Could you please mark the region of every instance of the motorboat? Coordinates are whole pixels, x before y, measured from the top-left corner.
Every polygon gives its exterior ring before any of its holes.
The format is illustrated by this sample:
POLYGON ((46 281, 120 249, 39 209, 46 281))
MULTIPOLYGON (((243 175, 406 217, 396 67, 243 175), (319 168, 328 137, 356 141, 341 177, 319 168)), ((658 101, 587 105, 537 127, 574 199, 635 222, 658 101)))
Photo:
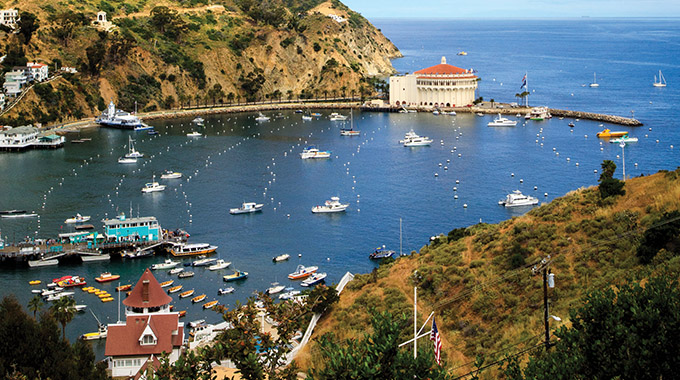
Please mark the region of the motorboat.
POLYGON ((201 137, 202 135, 201 133, 196 131, 193 131, 189 133, 188 132, 186 136, 189 137, 201 137))
POLYGON ((301 283, 301 286, 308 287, 310 287, 318 284, 324 281, 328 274, 324 273, 315 273, 301 283))
POLYGON ((278 298, 282 300, 286 300, 291 299, 301 293, 299 290, 290 290, 286 292, 281 294, 280 294, 278 298))
POLYGON ((107 335, 107 325, 101 324, 99 324, 97 332, 87 333, 80 335, 82 339, 87 341, 89 340, 93 340, 106 339, 107 335))
POLYGON ((168 293, 175 293, 180 291, 183 287, 183 285, 176 285, 178 286, 174 286, 168 289, 168 293))
POLYGON ((272 286, 268 288, 265 292, 270 295, 275 294, 282 292, 285 288, 285 286, 278 284, 280 283, 274 282, 276 283, 272 283, 272 286))
POLYGON ((75 311, 81 313, 79 312, 83 312, 87 309, 87 305, 83 304, 76 304, 74 307, 75 311))
POLYGON ((232 274, 223 276, 223 280, 226 282, 241 280, 247 278, 248 274, 248 272, 238 271, 240 270, 234 270, 236 271, 232 274))
POLYGON ((88 221, 92 218, 89 216, 83 216, 78 213, 77 213, 75 217, 70 218, 66 219, 64 223, 68 224, 79 223, 83 223, 88 221))
POLYGON ((391 258, 396 252, 393 250, 387 250, 384 245, 381 247, 379 247, 374 250, 369 256, 370 259, 378 260, 387 258, 391 258))
POLYGON ((128 153, 123 157, 128 158, 140 158, 144 157, 144 154, 136 150, 134 146, 134 141, 131 136, 129 136, 128 149, 128 153))
POLYGON ((258 212, 262 210, 263 206, 263 204, 258 204, 254 202, 244 202, 241 207, 237 208, 231 208, 229 212, 233 215, 239 214, 250 213, 258 212))
POLYGON ((189 297, 193 295, 195 291, 194 289, 190 289, 192 290, 185 291, 179 294, 180 299, 181 298, 184 298, 189 297))
POLYGON ((260 122, 269 121, 271 118, 267 116, 266 116, 260 112, 258 117, 255 118, 256 121, 260 122))
POLYGON ((487 126, 492 127, 512 127, 516 126, 517 122, 516 120, 512 120, 502 117, 501 114, 498 114, 498 117, 493 120, 493 121, 488 123, 487 126))
POLYGON ((298 265, 295 271, 289 274, 288 278, 292 280, 302 279, 309 276, 313 273, 314 273, 318 270, 318 266, 312 266, 306 267, 302 265, 298 265))
POLYGON ((339 114, 340 113, 332 112, 329 117, 331 121, 343 121, 347 120, 347 116, 339 114))
POLYGON ((426 137, 417 135, 413 130, 406 133, 404 139, 399 142, 403 144, 404 147, 428 146, 434 141, 426 137))
POLYGON ((173 275, 178 274, 184 270, 183 266, 178 268, 174 268, 169 271, 169 275, 173 275))
POLYGON ((133 251, 123 251, 121 254, 121 258, 130 259, 132 259, 153 256, 155 252, 151 249, 142 249, 138 247, 133 251))
POLYGON ((159 133, 159 132, 153 129, 151 130, 150 130, 146 133, 149 135, 158 135, 159 133))
POLYGON ((192 271, 183 271, 179 273, 178 278, 187 278, 192 277, 196 274, 192 271))
POLYGON ((155 127, 145 124, 141 124, 141 125, 134 127, 134 131, 142 131, 147 130, 151 130, 155 127))
POLYGON ((121 157, 118 159, 118 163, 123 164, 132 164, 137 163, 137 158, 133 158, 121 157))
POLYGON ((206 298, 206 294, 202 294, 197 296, 191 299, 192 303, 196 303, 201 302, 206 298))
POLYGON ((614 139, 612 139, 608 142, 613 143, 629 143, 638 142, 638 138, 634 137, 629 137, 628 135, 624 135, 624 136, 614 139))
POLYGON ((193 261, 192 264, 192 266, 198 267, 199 266, 209 266, 216 262, 218 260, 215 258, 201 258, 201 259, 193 261))
POLYGON ((201 125, 203 125, 204 121, 205 120, 201 117, 197 117, 193 119, 192 122, 200 126, 201 125))
POLYGON ((213 300, 213 301, 206 302, 203 306, 204 309, 210 309, 219 304, 217 300, 213 300))
POLYGON ((572 122, 571 121, 568 125, 569 127, 574 128, 575 126, 576 125, 572 122))
POLYGON ((108 282, 118 280, 120 277, 120 275, 109 273, 111 272, 105 272, 100 274, 100 276, 95 278, 95 282, 96 281, 100 283, 108 282))
POLYGON ((180 262, 171 260, 172 259, 167 259, 162 263, 153 264, 151 267, 152 270, 167 269, 171 269, 177 266, 180 262))
POLYGON ((59 292, 61 293, 57 293, 50 295, 49 295, 44 299, 48 302, 52 302, 57 300, 63 297, 69 297, 74 295, 76 293, 72 292, 59 292))
POLYGON ((468 53, 464 51, 461 51, 456 54, 460 56, 464 56, 468 55, 468 53))
POLYGON ((596 133, 597 137, 603 138, 618 137, 622 137, 628 135, 628 131, 612 131, 609 129, 604 129, 603 131, 596 133))
POLYGON ((174 284, 174 280, 168 280, 160 283, 161 288, 164 288, 172 286, 174 284))
POLYGON ((161 176, 160 178, 163 179, 178 179, 182 177, 182 173, 178 172, 174 172, 170 170, 166 170, 161 176))
POLYGON ((127 112, 118 109, 117 110, 112 100, 107 109, 100 116, 95 119, 95 122, 101 125, 110 127, 126 129, 133 129, 145 125, 138 117, 127 112))
POLYGON ((231 264, 231 262, 227 262, 221 259, 218 259, 214 264, 209 266, 208 269, 212 271, 223 269, 224 269, 230 266, 231 264))
POLYGON ((34 217, 38 215, 37 213, 31 212, 30 213, 24 210, 11 210, 7 211, 3 211, 0 213, 0 217, 5 218, 17 218, 34 217))
POLYGON ((140 190, 144 193, 147 193, 164 191, 166 187, 166 185, 162 185, 155 181, 155 175, 153 175, 152 180, 152 182, 144 184, 146 185, 140 190))
POLYGON ((215 252, 218 246, 211 245, 208 243, 177 243, 170 248, 170 252, 174 257, 193 256, 211 254, 215 252))
POLYGON ((280 262, 288 260, 290 257, 290 255, 288 254, 284 254, 276 256, 271 260, 274 262, 280 262))
POLYGON ((82 277, 78 276, 73 276, 57 282, 58 287, 66 288, 71 287, 83 286, 87 284, 86 280, 82 277))
POLYGON ((509 194, 508 194, 504 200, 501 200, 497 203, 506 207, 513 207, 522 206, 535 205, 539 203, 538 198, 533 197, 522 194, 520 190, 516 190, 509 194))
POLYGON ((313 120, 313 117, 310 115, 303 115, 302 118, 303 121, 309 121, 313 120))
POLYGON ((222 288, 218 289, 218 295, 223 295, 233 293, 235 290, 236 289, 232 287, 228 287, 226 288, 222 288))
POLYGON ((197 327, 205 324, 206 320, 204 319, 200 319, 198 320, 197 320, 189 322, 189 327, 193 329, 197 327))
POLYGON ((659 72, 659 76, 657 81, 657 77, 655 75, 653 86, 656 87, 666 87, 667 84, 665 78, 662 73, 660 69, 659 72))
POLYGON ((348 207, 350 203, 344 204, 340 203, 339 197, 331 197, 331 199, 326 201, 323 206, 318 205, 312 208, 312 213, 327 213, 344 212, 348 207))
POLYGON ((305 148, 304 148, 300 156, 303 159, 309 159, 328 158, 331 156, 332 152, 328 151, 321 151, 317 148, 313 146, 309 146, 305 148))

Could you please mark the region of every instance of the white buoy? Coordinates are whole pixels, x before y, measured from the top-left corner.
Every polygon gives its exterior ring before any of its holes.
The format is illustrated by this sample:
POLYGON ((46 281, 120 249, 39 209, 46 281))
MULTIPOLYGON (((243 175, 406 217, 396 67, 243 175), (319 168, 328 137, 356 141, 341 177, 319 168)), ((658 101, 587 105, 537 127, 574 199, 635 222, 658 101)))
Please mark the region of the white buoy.
POLYGON ((514 177, 515 174, 513 173, 511 173, 511 177, 514 177))
POLYGON ((544 197, 547 197, 548 195, 547 191, 545 194, 544 192, 544 197))
POLYGON ((438 177, 438 173, 434 173, 434 176, 437 177, 438 177))
POLYGON ((458 195, 454 195, 454 199, 458 199, 458 195))
POLYGON ((463 207, 466 208, 467 208, 467 204, 463 204, 463 207))
POLYGON ((457 187, 453 187, 453 191, 457 191, 457 187))
POLYGON ((534 190, 537 190, 537 186, 534 186, 534 190))
POLYGON ((458 184, 461 182, 458 180, 456 180, 455 183, 458 184))
POLYGON ((520 183, 523 183, 523 179, 520 179, 520 183))
POLYGON ((599 172, 595 169, 594 172, 595 173, 599 172))

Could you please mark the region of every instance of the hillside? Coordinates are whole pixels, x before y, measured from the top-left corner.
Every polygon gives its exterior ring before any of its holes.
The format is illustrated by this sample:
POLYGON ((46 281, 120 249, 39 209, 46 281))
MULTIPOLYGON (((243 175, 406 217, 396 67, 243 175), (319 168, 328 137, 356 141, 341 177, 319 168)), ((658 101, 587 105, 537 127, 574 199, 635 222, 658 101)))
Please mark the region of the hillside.
MULTIPOLYGON (((601 200, 596 187, 574 191, 532 210, 525 215, 496 224, 480 224, 454 230, 410 255, 382 265, 372 273, 357 276, 344 290, 338 303, 319 322, 312 340, 299 359, 304 368, 323 366, 321 355, 314 339, 331 331, 340 339, 362 337, 370 324, 369 310, 373 309, 412 316, 413 287, 418 286, 419 327, 434 309, 443 343, 443 359, 453 375, 462 375, 472 370, 477 355, 484 356, 487 363, 543 342, 543 284, 541 275, 532 275, 532 267, 550 254, 550 268, 555 275, 556 287, 549 290, 550 314, 562 317, 562 322, 551 321, 551 329, 570 325, 568 310, 580 305, 583 297, 589 291, 616 286, 630 280, 639 281, 656 272, 667 271, 677 276, 680 271, 680 212, 680 170, 626 180, 625 195, 601 200), (646 260, 637 256, 644 251, 646 260)), ((410 326, 403 334, 404 342, 413 336, 410 326)), ((496 378, 497 374, 491 368, 482 378, 496 378)), ((431 346, 431 342, 424 337, 419 344, 431 346)))
POLYGON ((77 117, 98 115, 111 98, 124 109, 132 110, 136 100, 139 111, 176 107, 180 104, 213 103, 253 100, 369 94, 374 91, 376 78, 394 72, 389 59, 400 55, 397 48, 363 17, 336 0, 281 0, 259 1, 249 0, 193 1, 100 0, 35 2, 27 0, 9 0, 0 5, 35 15, 39 27, 32 34, 0 32, 0 37, 7 43, 1 48, 7 53, 3 69, 33 61, 49 64, 52 71, 58 66, 75 67, 79 73, 63 75, 66 80, 38 86, 33 97, 29 95, 0 120, 5 123, 20 124, 37 121, 47 123, 77 117), (109 24, 92 23, 100 10, 106 11, 109 24), (331 18, 329 13, 342 17, 340 22, 331 18))

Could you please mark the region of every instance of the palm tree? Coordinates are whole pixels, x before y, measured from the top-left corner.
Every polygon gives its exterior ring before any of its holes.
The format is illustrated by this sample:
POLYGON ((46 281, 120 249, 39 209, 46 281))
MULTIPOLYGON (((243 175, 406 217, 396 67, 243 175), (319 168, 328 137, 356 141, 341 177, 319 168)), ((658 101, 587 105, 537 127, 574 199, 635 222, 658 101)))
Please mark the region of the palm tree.
POLYGON ((66 325, 72 321, 74 317, 76 312, 75 308, 76 302, 73 298, 67 297, 61 297, 54 302, 50 309, 55 318, 62 326, 62 337, 65 341, 65 329, 66 325))
POLYGON ((29 311, 32 311, 35 319, 36 317, 37 312, 41 309, 43 305, 43 301, 40 295, 38 294, 37 294, 29 301, 28 306, 29 311))
POLYGON ((346 94, 347 87, 346 86, 342 86, 340 89, 340 90, 342 93, 342 97, 345 98, 346 94))

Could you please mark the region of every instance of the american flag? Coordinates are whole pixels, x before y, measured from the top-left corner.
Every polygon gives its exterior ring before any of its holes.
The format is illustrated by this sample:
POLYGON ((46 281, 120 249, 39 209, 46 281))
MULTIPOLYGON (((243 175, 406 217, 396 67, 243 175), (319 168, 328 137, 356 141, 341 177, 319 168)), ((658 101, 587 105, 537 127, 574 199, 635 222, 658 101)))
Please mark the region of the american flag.
POLYGON ((434 348, 435 358, 437 362, 438 365, 441 365, 441 349, 442 347, 440 335, 438 330, 436 324, 434 317, 433 318, 432 328, 431 331, 430 338, 434 343, 434 348))
POLYGON ((527 75, 525 74, 522 80, 522 87, 521 85, 520 89, 526 87, 526 77, 527 75))

